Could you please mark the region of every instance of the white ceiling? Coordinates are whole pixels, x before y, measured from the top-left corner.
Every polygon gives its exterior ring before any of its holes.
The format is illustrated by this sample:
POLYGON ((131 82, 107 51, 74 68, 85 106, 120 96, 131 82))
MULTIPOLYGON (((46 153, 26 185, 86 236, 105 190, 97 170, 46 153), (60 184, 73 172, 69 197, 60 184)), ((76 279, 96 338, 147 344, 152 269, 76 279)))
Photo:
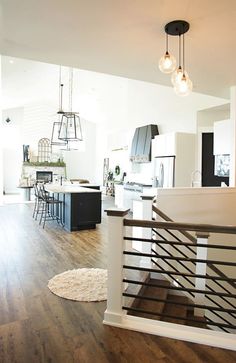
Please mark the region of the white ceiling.
MULTIPOLYGON (((67 65, 82 69, 106 73, 170 86, 169 76, 161 74, 158 68, 158 61, 165 49, 165 36, 163 28, 167 22, 177 19, 183 19, 189 21, 190 29, 186 36, 186 67, 194 85, 194 91, 220 97, 229 97, 229 87, 236 84, 236 0, 230 0, 123 0, 25 0, 2 0, 1 11, 0 48, 1 54, 57 64, 67 65)), ((177 56, 177 40, 174 36, 170 38, 170 48, 177 56)))

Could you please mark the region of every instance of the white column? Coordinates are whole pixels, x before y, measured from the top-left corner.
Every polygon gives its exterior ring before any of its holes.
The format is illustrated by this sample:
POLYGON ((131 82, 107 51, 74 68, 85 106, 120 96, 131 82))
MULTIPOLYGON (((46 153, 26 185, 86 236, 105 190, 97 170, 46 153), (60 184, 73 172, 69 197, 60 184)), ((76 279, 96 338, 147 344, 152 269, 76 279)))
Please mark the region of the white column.
MULTIPOLYGON (((196 269, 195 274, 206 276, 207 264, 202 262, 197 262, 196 265, 196 269)), ((209 233, 205 233, 200 232, 196 233, 197 239, 197 243, 207 245, 208 241, 209 233)), ((197 247, 197 253, 196 258, 199 259, 207 261, 207 247, 197 247)), ((206 283, 206 279, 204 278, 195 278, 195 289, 205 290, 206 283)), ((203 293, 195 293, 195 298, 194 300, 195 304, 200 304, 204 305, 205 303, 205 294, 203 293)), ((205 312, 205 309, 198 308, 194 308, 194 314, 197 316, 204 316, 205 312)))
MULTIPOLYGON (((153 211, 152 213, 152 207, 154 196, 141 195, 142 202, 136 201, 133 202, 133 218, 135 219, 148 220, 152 220, 153 211)), ((152 229, 150 228, 133 227, 132 232, 132 236, 135 238, 139 238, 152 239, 152 229)), ((133 241, 132 246, 134 249, 142 253, 146 253, 151 254, 151 243, 138 241, 133 241)), ((140 266, 144 267, 151 268, 151 258, 142 257, 140 261, 140 266)))
POLYGON ((122 315, 125 313, 122 309, 122 302, 123 298, 122 295, 124 290, 123 275, 123 266, 124 258, 123 254, 124 246, 124 228, 123 221, 129 210, 123 209, 110 208, 106 210, 108 218, 108 282, 107 289, 108 287, 107 298, 107 308, 104 314, 104 323, 112 325, 120 324, 122 320, 122 315))
POLYGON ((231 144, 230 163, 230 171, 229 186, 231 187, 235 187, 236 185, 236 86, 232 86, 230 90, 230 117, 232 124, 231 144))
POLYGON ((1 54, 0 56, 0 111, 1 115, 0 120, 0 206, 3 202, 3 160, 2 143, 2 136, 3 132, 2 119, 2 95, 1 88, 2 90, 1 83, 1 54))

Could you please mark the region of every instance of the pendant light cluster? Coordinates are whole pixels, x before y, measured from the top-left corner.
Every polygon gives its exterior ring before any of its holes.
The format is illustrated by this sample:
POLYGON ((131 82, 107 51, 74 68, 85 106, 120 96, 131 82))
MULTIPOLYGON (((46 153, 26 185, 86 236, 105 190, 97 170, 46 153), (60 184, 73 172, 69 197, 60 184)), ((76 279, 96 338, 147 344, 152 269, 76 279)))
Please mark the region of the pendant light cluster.
POLYGON ((175 93, 180 96, 186 96, 190 94, 193 86, 191 81, 186 71, 185 66, 185 45, 184 34, 188 31, 190 26, 189 23, 183 20, 175 20, 165 25, 166 41, 166 51, 164 55, 159 62, 159 67, 160 71, 166 74, 171 74, 171 81, 174 87, 175 93), (174 36, 178 36, 179 40, 178 68, 176 66, 176 58, 169 53, 168 42, 168 35, 174 36))
POLYGON ((57 113, 58 115, 58 121, 53 123, 53 127, 51 141, 51 145, 62 146, 64 150, 68 150, 77 149, 77 142, 83 140, 82 133, 80 118, 78 112, 72 112, 73 90, 73 68, 69 68, 69 111, 64 111, 62 106, 63 98, 63 89, 64 85, 61 81, 61 69, 60 67, 59 82, 59 109, 57 113))

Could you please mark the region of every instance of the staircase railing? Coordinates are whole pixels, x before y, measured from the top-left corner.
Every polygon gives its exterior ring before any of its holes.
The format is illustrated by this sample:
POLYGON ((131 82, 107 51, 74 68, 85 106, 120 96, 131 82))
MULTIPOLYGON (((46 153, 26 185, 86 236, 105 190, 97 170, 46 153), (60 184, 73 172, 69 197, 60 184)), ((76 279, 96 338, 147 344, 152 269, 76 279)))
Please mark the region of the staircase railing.
POLYGON ((169 336, 201 343, 235 349, 236 311, 235 306, 236 298, 235 283, 236 285, 235 262, 236 245, 208 243, 209 233, 216 234, 236 235, 236 226, 218 226, 207 224, 176 223, 171 221, 164 222, 149 220, 126 219, 127 210, 107 210, 108 218, 108 232, 109 238, 108 261, 108 290, 107 309, 104 316, 104 323, 111 325, 148 332, 154 334, 169 336), (155 289, 167 289, 175 294, 184 293, 190 298, 183 301, 173 301, 154 294, 141 294, 148 287, 155 289), (169 308, 159 311, 146 308, 148 302, 165 306, 181 306, 195 313, 188 316, 171 315, 169 308), (207 258, 207 251, 214 250, 219 251, 230 251, 233 260, 222 258, 207 258), (149 237, 133 237, 131 231, 134 227, 149 231, 149 237), (202 327, 205 335, 199 334, 199 330, 194 327, 186 326, 177 330, 173 327, 177 325, 164 322, 178 322, 178 328, 181 322, 190 325, 202 327), (145 252, 134 251, 132 247, 134 240, 146 245, 145 252), (233 274, 218 270, 220 266, 227 269, 234 269, 233 274), (209 327, 223 330, 223 332, 209 330, 209 327), (187 241, 181 241, 180 235, 184 235, 187 241), (171 252, 172 247, 177 252, 177 256, 171 252), (228 288, 222 287, 222 282, 228 284, 228 288), (153 229, 157 232, 156 236, 152 237, 153 229), (170 283, 168 289, 165 283, 168 279, 170 283), (141 260, 146 260, 146 264, 140 264, 141 260), (206 311, 211 315, 204 317, 206 311), (196 232, 196 238, 190 233, 196 232), (217 284, 218 290, 211 284, 217 284), (189 252, 182 251, 183 247, 189 252), (167 278, 160 281, 163 276, 167 278), (156 316, 160 320, 154 320, 156 316))
MULTIPOLYGON (((236 307, 236 303, 232 303, 228 298, 233 296, 232 291, 234 292, 236 288, 235 282, 231 281, 225 273, 221 269, 216 266, 214 261, 210 261, 206 261, 210 273, 214 272, 218 276, 223 278, 220 280, 215 278, 213 279, 209 273, 206 273, 206 278, 208 282, 205 287, 208 291, 205 295, 208 302, 217 306, 219 309, 206 309, 206 316, 209 323, 216 317, 228 324, 230 329, 230 321, 236 317, 235 311, 236 307), (228 311, 223 310, 222 306, 230 306, 232 309, 228 311), (211 320, 208 316, 207 310, 211 310, 211 320), (227 283, 234 290, 228 288, 227 283)), ((179 259, 178 263, 186 270, 191 273, 193 272, 196 266, 196 259, 195 261, 196 251, 192 247, 192 245, 209 249, 221 251, 231 251, 235 249, 235 247, 224 245, 207 244, 206 246, 199 246, 196 238, 186 231, 179 231, 189 242, 184 242, 172 231, 165 229, 165 230, 176 242, 172 241, 172 246, 177 254, 178 252, 179 259), (183 263, 186 259, 190 262, 191 266, 190 268, 184 265, 183 263), (188 255, 183 251, 183 247, 186 248, 190 255, 188 255), (182 250, 177 247, 175 246, 181 246, 182 250)), ((168 245, 169 243, 167 239, 154 228, 153 227, 153 232, 158 237, 155 243, 163 251, 168 255, 170 259, 174 257, 175 254, 173 254, 163 247, 163 244, 168 245)), ((159 217, 168 222, 174 222, 153 203, 152 209, 159 217)), ((182 287, 186 294, 187 290, 185 288, 186 282, 193 286, 195 285, 187 276, 183 276, 183 282, 182 287)), ((153 258, 153 263, 158 267, 160 267, 158 263, 153 258)), ((189 291, 189 295, 194 296, 193 291, 189 291)), ((221 262, 220 266, 226 266, 228 263, 222 264, 221 262)), ((172 276, 172 280, 176 282, 176 278, 172 276)), ((151 250, 156 254, 155 248, 151 250)), ((221 327, 222 330, 227 331, 222 326, 221 327)), ((170 266, 168 259, 166 263, 170 266)))

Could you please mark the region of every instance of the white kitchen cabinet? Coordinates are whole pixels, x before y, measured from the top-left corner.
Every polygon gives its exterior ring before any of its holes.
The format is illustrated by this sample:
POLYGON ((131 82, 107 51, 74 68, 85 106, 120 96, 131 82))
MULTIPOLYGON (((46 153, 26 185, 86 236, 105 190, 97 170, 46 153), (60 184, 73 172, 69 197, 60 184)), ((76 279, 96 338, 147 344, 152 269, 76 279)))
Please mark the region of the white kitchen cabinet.
POLYGON ((176 133, 166 133, 168 134, 157 135, 152 141, 152 156, 155 157, 159 157, 166 156, 175 155, 176 151, 176 133))
POLYGON ((228 120, 225 120, 214 122, 214 141, 213 154, 215 155, 219 155, 230 154, 231 152, 232 126, 232 122, 230 119, 226 119, 228 120))
MULTIPOLYGON (((157 135, 152 141, 152 155, 153 167, 155 166, 155 157, 162 157, 175 156, 174 175, 174 187, 191 187, 191 176, 195 169, 195 147, 196 135, 188 133, 176 133, 169 133, 161 135, 157 135)), ((154 172, 154 179, 155 177, 155 170, 154 172)))

